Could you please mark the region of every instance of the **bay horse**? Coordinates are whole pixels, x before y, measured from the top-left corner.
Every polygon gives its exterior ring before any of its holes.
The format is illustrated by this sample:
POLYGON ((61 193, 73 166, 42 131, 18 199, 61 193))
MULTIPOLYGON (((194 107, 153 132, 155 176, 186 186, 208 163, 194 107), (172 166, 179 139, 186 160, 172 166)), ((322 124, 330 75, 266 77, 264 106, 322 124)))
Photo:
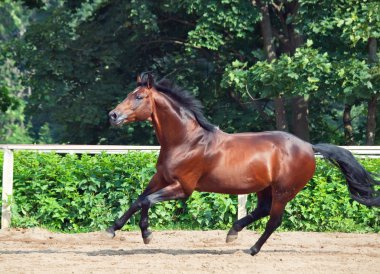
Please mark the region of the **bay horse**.
POLYGON ((373 186, 379 184, 356 160, 348 150, 329 144, 312 145, 288 133, 279 131, 252 133, 227 134, 207 121, 203 114, 201 103, 187 92, 175 86, 168 79, 155 82, 151 73, 142 73, 137 80, 137 87, 114 109, 109 114, 110 124, 118 126, 130 122, 147 120, 151 121, 161 148, 156 167, 156 172, 143 192, 130 207, 107 231, 111 237, 115 237, 115 231, 120 229, 134 213, 141 209, 141 218, 139 223, 144 243, 148 244, 152 238, 152 234, 148 227, 148 211, 151 206, 160 201, 188 198, 194 191, 211 192, 229 194, 241 194, 258 193, 257 207, 248 215, 234 222, 227 235, 226 241, 230 242, 236 239, 240 231, 253 222, 266 216, 270 216, 264 232, 255 244, 250 248, 251 255, 257 254, 270 235, 280 226, 286 204, 293 199, 312 177, 316 168, 315 152, 319 153, 338 167, 344 173, 351 196, 355 200, 367 206, 380 206, 380 195, 373 186))

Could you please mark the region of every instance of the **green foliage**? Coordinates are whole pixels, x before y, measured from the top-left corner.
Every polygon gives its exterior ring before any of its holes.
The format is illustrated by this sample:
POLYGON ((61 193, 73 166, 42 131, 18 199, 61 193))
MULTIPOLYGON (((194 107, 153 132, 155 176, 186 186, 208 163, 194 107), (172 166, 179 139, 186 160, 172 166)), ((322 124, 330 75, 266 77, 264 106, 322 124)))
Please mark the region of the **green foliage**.
POLYGON ((39 143, 44 144, 48 144, 53 143, 51 136, 51 131, 49 126, 46 122, 40 129, 38 139, 39 143))
POLYGON ((26 24, 30 15, 30 11, 24 8, 21 1, 7 0, 2 0, 0 3, 0 41, 10 40, 19 34, 25 32, 26 28, 26 24))
POLYGON ((369 37, 380 38, 380 3, 376 0, 366 0, 362 1, 356 0, 348 0, 344 1, 335 1, 330 3, 329 16, 322 16, 320 21, 311 23, 310 26, 315 33, 326 33, 337 27, 342 30, 341 37, 349 40, 354 45, 359 42, 366 43, 369 37))
POLYGON ((298 48, 293 56, 283 55, 270 63, 266 61, 258 61, 253 66, 249 67, 245 70, 246 64, 237 61, 233 62, 231 66, 226 69, 226 85, 235 86, 241 90, 243 97, 246 90, 250 91, 257 97, 263 97, 290 96, 299 95, 308 96, 319 89, 321 84, 328 81, 328 76, 331 71, 332 66, 328 58, 328 53, 320 53, 318 50, 311 48, 313 42, 309 40, 306 47, 298 48))
MULTIPOLYGON (((317 37, 319 42, 318 46, 326 48, 329 52, 334 64, 332 69, 338 73, 332 75, 331 84, 336 89, 343 88, 344 95, 337 93, 340 97, 346 99, 351 105, 354 101, 358 102, 364 98, 370 98, 373 94, 378 92, 379 82, 376 76, 376 68, 371 69, 368 63, 368 49, 366 48, 369 38, 380 38, 380 3, 376 0, 368 0, 362 1, 350 0, 348 1, 322 1, 326 9, 321 12, 319 10, 307 19, 304 28, 312 37, 317 37), (326 42, 331 45, 326 46, 326 42)), ((314 1, 304 1, 305 8, 311 8, 317 3, 314 1)))
POLYGON ((253 23, 258 21, 259 17, 256 9, 254 9, 253 5, 247 1, 230 0, 218 1, 189 1, 188 12, 199 15, 200 17, 196 25, 195 29, 189 32, 189 42, 192 46, 199 47, 203 47, 212 50, 219 50, 223 47, 228 47, 230 43, 235 43, 242 38, 247 39, 253 30, 253 23))
MULTIPOLYGON (((17 108, 19 98, 17 98, 19 94, 22 94, 23 87, 21 83, 21 73, 17 67, 15 63, 14 57, 14 53, 10 52, 12 48, 9 43, 7 43, 4 41, 0 40, 0 113, 4 113, 9 109, 13 109, 17 108)), ((0 24, 1 27, 1 21, 0 24)))
MULTIPOLYGON (((12 226, 21 227, 43 226, 51 229, 69 232, 90 231, 104 229, 125 211, 143 190, 155 171, 156 154, 133 152, 123 155, 65 155, 38 153, 23 153, 18 152, 15 156, 13 211, 12 226)), ((319 159, 317 173, 311 182, 287 206, 281 230, 326 231, 343 231, 380 232, 380 208, 368 208, 350 199, 342 176, 337 169, 324 161, 319 159)), ((156 204, 150 211, 150 223, 154 229, 176 228, 181 229, 228 229, 236 219, 237 199, 236 195, 227 195, 195 192, 187 201, 173 201, 156 204)), ((369 170, 375 172, 380 164, 378 159, 368 159, 361 161, 369 170)), ((138 229, 139 214, 136 214, 123 229, 138 229)), ((262 230, 265 226, 266 219, 254 223, 250 228, 262 230)), ((256 196, 250 194, 247 206, 249 211, 254 208, 256 196)), ((2 157, 0 157, 0 173, 2 165, 2 157)))
POLYGON ((30 13, 28 10, 23 7, 21 1, 15 1, 5 0, 0 3, 0 143, 29 143, 32 141, 27 132, 28 126, 24 117, 25 100, 27 88, 22 84, 23 74, 17 61, 17 53, 18 37, 22 35, 26 30, 30 13))
MULTIPOLYGON (((289 119, 292 107, 289 103, 295 95, 309 99, 309 124, 313 141, 343 141, 340 117, 336 117, 346 103, 365 107, 368 99, 380 89, 379 66, 375 64, 368 66, 366 44, 369 37, 379 38, 380 6, 377 0, 322 1, 312 0, 284 1, 261 1, 269 5, 274 44, 278 58, 271 64, 266 64, 260 23, 261 14, 256 1, 220 0, 205 1, 141 0, 123 1, 101 0, 68 0, 20 1, 2 0, 0 6, 0 108, 8 111, 0 116, 0 142, 42 142, 104 144, 152 144, 156 142, 150 126, 145 122, 118 129, 108 127, 107 113, 133 89, 135 76, 142 71, 152 70, 157 73, 157 79, 166 76, 196 95, 205 106, 206 116, 226 132, 270 130, 275 128, 273 98, 283 94, 289 119), (284 47, 284 41, 293 40, 298 48, 295 53, 284 47), (296 14, 286 14, 287 7, 299 2, 296 14), (290 38, 288 30, 292 30, 296 35, 290 38)), ((365 119, 359 118, 360 129, 365 127, 365 119)))
POLYGON ((13 1, 5 0, 0 3, 0 113, 5 111, 9 108, 16 108, 18 101, 17 95, 21 93, 23 88, 21 81, 21 73, 16 64, 15 59, 14 47, 12 43, 19 34, 25 32, 25 29, 27 21, 27 13, 23 8, 19 1, 13 1))
POLYGON ((21 101, 15 109, 9 108, 4 114, 0 116, 0 143, 11 144, 18 143, 32 143, 33 139, 29 136, 28 129, 30 128, 30 124, 25 121, 25 116, 23 112, 25 107, 25 102, 21 101))

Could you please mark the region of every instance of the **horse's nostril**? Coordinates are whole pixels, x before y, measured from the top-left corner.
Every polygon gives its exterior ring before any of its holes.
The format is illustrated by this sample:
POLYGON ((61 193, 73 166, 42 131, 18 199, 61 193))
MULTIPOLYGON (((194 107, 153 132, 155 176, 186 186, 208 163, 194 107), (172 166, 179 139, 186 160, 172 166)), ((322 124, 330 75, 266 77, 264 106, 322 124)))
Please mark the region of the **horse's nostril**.
POLYGON ((116 112, 111 112, 109 115, 110 119, 112 120, 116 120, 118 116, 117 116, 116 112))

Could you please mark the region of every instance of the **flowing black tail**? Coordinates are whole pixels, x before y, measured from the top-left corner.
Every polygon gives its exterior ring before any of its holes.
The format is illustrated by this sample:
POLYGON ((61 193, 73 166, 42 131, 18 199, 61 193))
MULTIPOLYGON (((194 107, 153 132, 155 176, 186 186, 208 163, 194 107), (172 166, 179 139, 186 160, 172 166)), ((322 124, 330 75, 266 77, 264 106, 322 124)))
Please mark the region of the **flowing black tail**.
POLYGON ((313 146, 313 150, 319 153, 328 160, 340 169, 343 173, 346 179, 348 187, 350 193, 352 198, 360 203, 369 206, 380 206, 380 192, 374 189, 374 185, 380 185, 380 182, 376 180, 372 177, 370 172, 366 171, 362 165, 355 159, 351 152, 343 148, 334 145, 326 144, 318 144, 313 146))

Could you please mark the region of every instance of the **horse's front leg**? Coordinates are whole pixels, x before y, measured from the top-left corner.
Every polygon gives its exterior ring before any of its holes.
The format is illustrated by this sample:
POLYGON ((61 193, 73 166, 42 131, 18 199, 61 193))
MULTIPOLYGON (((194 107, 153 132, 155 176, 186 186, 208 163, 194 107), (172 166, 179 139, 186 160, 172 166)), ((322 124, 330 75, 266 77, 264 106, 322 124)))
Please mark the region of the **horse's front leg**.
POLYGON ((142 202, 146 196, 166 186, 162 184, 161 185, 160 180, 156 180, 158 179, 158 175, 156 173, 151 180, 147 187, 144 191, 135 202, 133 202, 129 209, 118 219, 115 221, 113 225, 109 227, 106 231, 108 233, 111 238, 115 237, 115 231, 120 230, 125 224, 133 215, 135 213, 142 208, 142 202))
POLYGON ((178 181, 174 183, 151 194, 144 197, 141 202, 141 208, 142 206, 141 212, 140 227, 144 243, 147 244, 151 241, 152 237, 152 232, 148 229, 149 225, 149 219, 148 214, 149 208, 158 202, 186 198, 191 195, 185 193, 180 183, 178 181))

